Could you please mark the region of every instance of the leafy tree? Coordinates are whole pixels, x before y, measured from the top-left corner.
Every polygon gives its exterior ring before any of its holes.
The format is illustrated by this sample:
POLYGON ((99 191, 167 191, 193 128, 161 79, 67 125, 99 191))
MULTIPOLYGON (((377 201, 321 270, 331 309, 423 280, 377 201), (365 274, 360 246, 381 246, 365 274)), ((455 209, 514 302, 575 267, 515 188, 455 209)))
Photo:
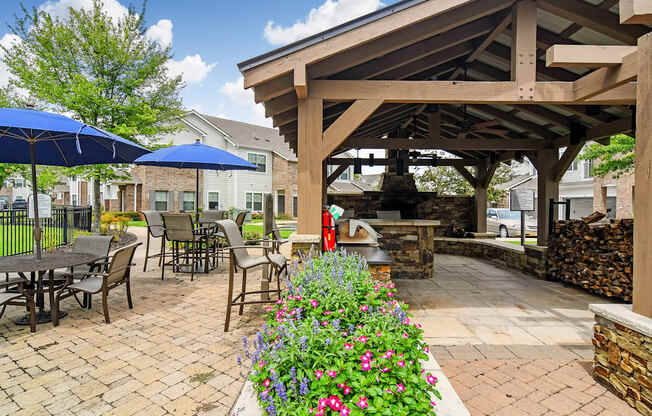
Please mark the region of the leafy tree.
MULTIPOLYGON (((66 183, 61 179, 65 176, 63 168, 48 166, 37 166, 37 181, 38 193, 51 194, 56 186, 66 183)), ((27 181, 31 184, 32 177, 31 174, 31 169, 25 169, 23 175, 27 181)))
MULTIPOLYGON (((436 167, 429 168, 415 175, 415 179, 419 190, 423 192, 436 192, 441 195, 468 196, 473 195, 474 191, 473 187, 452 167, 436 167)), ((508 165, 501 163, 496 170, 488 189, 488 198, 489 202, 499 202, 503 201, 507 191, 498 189, 497 186, 512 179, 513 175, 511 169, 508 165)))
MULTIPOLYGON (((148 145, 156 141, 158 136, 176 130, 179 126, 177 121, 183 110, 179 94, 183 86, 181 77, 170 78, 166 65, 172 57, 170 50, 145 37, 145 7, 138 13, 131 7, 126 15, 118 19, 111 18, 103 11, 101 0, 95 0, 90 10, 69 9, 67 18, 55 18, 35 8, 30 11, 23 7, 23 14, 8 28, 23 40, 10 48, 3 48, 5 54, 3 60, 12 75, 11 86, 23 89, 47 108, 68 114, 83 123, 96 126, 128 139, 148 145)), ((77 174, 93 182, 95 230, 99 230, 101 209, 100 184, 124 177, 123 171, 116 166, 97 165, 71 169, 68 174, 77 174)))
MULTIPOLYGON (((23 176, 26 171, 26 167, 24 165, 4 163, 0 163, 0 188, 4 187, 7 181, 11 176, 19 175, 23 176)), ((19 107, 24 107, 24 103, 17 97, 11 94, 10 88, 0 88, 0 108, 19 107)))
POLYGON ((606 145, 595 143, 585 147, 583 152, 580 156, 580 159, 587 160, 597 160, 598 164, 593 169, 593 174, 602 177, 612 174, 617 178, 624 174, 633 172, 635 164, 635 138, 622 134, 611 136, 610 144, 606 145))

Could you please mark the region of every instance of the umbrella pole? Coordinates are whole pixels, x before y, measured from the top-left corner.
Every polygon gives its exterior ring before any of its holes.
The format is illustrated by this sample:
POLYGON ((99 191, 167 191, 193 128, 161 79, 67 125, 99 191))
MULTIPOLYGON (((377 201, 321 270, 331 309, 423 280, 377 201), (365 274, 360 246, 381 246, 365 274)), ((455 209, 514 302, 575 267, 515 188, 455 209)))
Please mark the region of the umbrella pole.
POLYGON ((199 195, 199 169, 196 169, 196 190, 195 199, 196 197, 195 206, 196 210, 195 221, 197 223, 199 223, 199 200, 200 202, 199 195))
POLYGON ((37 259, 41 260, 41 230, 39 217, 38 200, 38 193, 36 172, 35 153, 35 143, 30 141, 31 172, 32 174, 33 208, 34 212, 34 228, 33 232, 35 247, 34 251, 37 259))

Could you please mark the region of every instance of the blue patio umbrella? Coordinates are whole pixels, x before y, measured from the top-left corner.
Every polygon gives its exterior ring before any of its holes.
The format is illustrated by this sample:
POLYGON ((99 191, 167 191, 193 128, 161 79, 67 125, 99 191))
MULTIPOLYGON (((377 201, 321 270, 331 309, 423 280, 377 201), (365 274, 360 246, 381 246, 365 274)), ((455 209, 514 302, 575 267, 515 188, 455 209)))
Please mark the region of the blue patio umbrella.
POLYGON ((41 259, 41 233, 38 212, 36 165, 62 166, 69 167, 84 165, 121 163, 131 163, 137 158, 151 151, 130 141, 100 129, 74 120, 63 115, 28 109, 0 108, 0 163, 31 164, 35 224, 34 231, 35 249, 36 258, 41 259))
POLYGON ((194 144, 172 146, 158 150, 140 157, 134 163, 141 165, 192 169, 196 170, 196 216, 197 220, 199 216, 198 200, 199 192, 199 170, 213 170, 217 171, 240 170, 256 170, 257 166, 235 155, 220 149, 202 144, 198 139, 194 144))

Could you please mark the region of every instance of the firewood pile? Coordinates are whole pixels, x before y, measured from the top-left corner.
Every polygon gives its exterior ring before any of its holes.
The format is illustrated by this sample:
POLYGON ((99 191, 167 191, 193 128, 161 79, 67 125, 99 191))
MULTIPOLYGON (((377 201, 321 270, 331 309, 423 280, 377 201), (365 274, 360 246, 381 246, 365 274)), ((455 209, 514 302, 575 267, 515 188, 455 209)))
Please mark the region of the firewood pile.
POLYGON ((580 220, 558 221, 552 234, 548 252, 548 271, 550 279, 561 281, 584 288, 592 293, 612 298, 618 298, 631 303, 632 296, 633 254, 633 219, 612 220, 608 223, 595 224, 604 218, 605 214, 595 213, 590 216, 580 220))

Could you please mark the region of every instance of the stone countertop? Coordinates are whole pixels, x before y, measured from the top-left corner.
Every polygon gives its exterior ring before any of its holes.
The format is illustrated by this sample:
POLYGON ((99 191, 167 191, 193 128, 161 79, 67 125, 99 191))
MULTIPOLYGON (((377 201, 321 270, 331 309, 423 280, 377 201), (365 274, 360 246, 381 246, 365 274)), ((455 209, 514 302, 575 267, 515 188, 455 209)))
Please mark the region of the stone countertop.
POLYGON ((424 220, 414 219, 394 220, 372 219, 362 219, 360 220, 366 222, 372 226, 376 225, 385 226, 404 226, 427 227, 436 227, 441 225, 441 222, 436 220, 424 220))

